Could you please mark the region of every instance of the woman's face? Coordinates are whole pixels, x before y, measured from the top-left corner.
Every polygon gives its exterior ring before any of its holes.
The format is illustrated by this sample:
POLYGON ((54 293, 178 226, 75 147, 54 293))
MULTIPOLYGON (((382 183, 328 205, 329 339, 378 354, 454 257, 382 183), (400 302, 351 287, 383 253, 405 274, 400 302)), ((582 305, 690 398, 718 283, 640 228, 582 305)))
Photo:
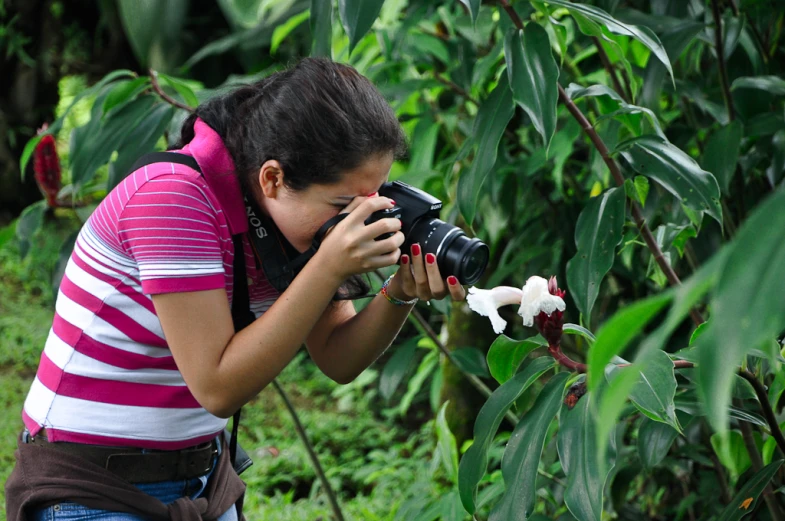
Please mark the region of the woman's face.
POLYGON ((327 220, 336 215, 357 196, 367 196, 376 192, 387 180, 393 160, 393 153, 388 153, 371 157, 358 167, 345 172, 338 183, 326 185, 322 184, 314 184, 302 191, 294 191, 286 187, 283 182, 286 173, 279 169, 277 161, 267 161, 260 171, 259 182, 262 189, 260 204, 263 211, 272 218, 278 228, 284 236, 298 251, 303 252, 309 248, 317 231, 327 220))

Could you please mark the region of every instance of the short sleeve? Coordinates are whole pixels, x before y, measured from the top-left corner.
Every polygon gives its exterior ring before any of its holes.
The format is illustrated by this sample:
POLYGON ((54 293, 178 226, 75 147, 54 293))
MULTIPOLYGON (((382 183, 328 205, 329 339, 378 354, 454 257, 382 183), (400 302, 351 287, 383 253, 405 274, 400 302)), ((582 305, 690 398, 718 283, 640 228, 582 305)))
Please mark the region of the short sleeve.
POLYGON ((173 174, 160 176, 143 183, 126 203, 118 223, 118 233, 121 244, 126 253, 137 263, 143 292, 149 294, 196 291, 225 288, 225 274, 223 260, 225 238, 222 237, 216 205, 207 195, 206 188, 190 178, 173 174))

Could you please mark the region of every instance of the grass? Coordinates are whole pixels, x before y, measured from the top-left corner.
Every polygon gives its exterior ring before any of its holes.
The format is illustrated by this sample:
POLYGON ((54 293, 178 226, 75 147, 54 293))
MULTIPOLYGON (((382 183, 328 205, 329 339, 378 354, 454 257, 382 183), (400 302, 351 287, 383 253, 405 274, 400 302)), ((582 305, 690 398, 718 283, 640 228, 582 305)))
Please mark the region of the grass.
MULTIPOLYGON (((436 440, 429 422, 415 429, 395 423, 375 389, 378 385, 377 373, 372 369, 350 386, 338 386, 316 368, 302 351, 278 378, 294 404, 319 457, 326 474, 338 496, 346 520, 393 521, 400 506, 414 497, 438 498, 439 488, 431 483, 432 461, 436 440)), ((18 248, 12 241, 0 247, 0 399, 2 418, 0 425, 0 483, 4 483, 12 468, 16 438, 22 427, 21 412, 25 397, 35 372, 53 317, 53 302, 51 279, 61 243, 74 229, 74 222, 49 221, 37 236, 28 258, 20 259, 18 248)), ((239 443, 253 456, 254 465, 242 475, 248 486, 244 510, 248 519, 267 521, 308 521, 332 519, 331 510, 302 443, 295 433, 291 417, 274 388, 268 387, 243 409, 239 443)), ((0 520, 5 518, 4 490, 0 486, 0 520)))

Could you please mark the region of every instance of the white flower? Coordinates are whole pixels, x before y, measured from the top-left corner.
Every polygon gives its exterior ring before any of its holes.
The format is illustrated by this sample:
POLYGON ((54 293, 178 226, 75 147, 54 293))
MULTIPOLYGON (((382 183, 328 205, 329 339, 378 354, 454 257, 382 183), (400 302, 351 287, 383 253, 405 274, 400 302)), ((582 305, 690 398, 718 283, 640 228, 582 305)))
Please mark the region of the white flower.
POLYGON ((495 334, 501 334, 506 326, 506 321, 502 319, 498 312, 498 308, 504 305, 515 304, 520 304, 523 293, 520 289, 507 286, 500 286, 489 290, 485 290, 470 286, 467 302, 470 308, 480 315, 489 317, 491 321, 495 334))
POLYGON ((561 297, 550 294, 547 280, 538 276, 531 276, 522 288, 522 296, 518 313, 523 319, 523 326, 532 326, 534 318, 541 312, 545 312, 549 317, 555 310, 564 311, 566 306, 561 297))

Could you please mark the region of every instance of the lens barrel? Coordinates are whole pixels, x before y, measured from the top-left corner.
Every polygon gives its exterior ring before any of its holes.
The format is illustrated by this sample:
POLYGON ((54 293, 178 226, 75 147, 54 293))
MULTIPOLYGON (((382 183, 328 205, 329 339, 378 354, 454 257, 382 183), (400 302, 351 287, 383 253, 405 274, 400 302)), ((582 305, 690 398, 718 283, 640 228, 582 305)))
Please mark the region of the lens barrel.
POLYGON ((461 284, 473 284, 477 282, 484 272, 489 259, 489 247, 476 238, 468 238, 461 229, 436 218, 427 218, 419 221, 413 226, 406 241, 408 245, 419 243, 422 247, 424 253, 432 253, 436 255, 439 268, 443 275, 453 275, 457 277, 461 284))

